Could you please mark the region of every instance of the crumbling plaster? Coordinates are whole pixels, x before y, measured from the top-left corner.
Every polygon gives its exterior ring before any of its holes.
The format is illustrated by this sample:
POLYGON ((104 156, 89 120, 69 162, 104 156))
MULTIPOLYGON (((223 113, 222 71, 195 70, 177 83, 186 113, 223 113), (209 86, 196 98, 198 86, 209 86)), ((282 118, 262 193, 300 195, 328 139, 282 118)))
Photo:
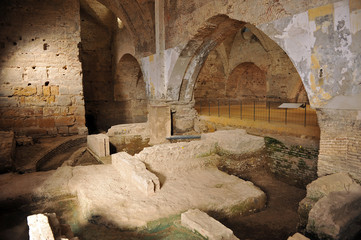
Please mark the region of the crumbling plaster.
POLYGON ((360 84, 361 78, 359 67, 361 63, 360 52, 361 48, 358 44, 361 40, 360 30, 356 31, 357 26, 354 22, 357 18, 359 9, 351 9, 353 0, 349 1, 342 1, 306 11, 297 15, 278 20, 274 22, 257 26, 278 43, 287 53, 290 57, 298 71, 302 79, 309 97, 312 107, 317 108, 346 109, 360 110, 361 90, 360 84))

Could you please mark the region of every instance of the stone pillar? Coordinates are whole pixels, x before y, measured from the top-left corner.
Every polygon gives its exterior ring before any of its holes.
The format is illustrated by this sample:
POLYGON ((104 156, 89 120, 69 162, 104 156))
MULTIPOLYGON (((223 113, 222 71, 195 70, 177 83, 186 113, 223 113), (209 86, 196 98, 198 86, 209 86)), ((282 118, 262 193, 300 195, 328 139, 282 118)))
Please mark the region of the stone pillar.
POLYGON ((348 172, 354 178, 361 181, 361 111, 353 110, 320 109, 319 109, 317 112, 321 133, 320 144, 320 149, 318 163, 318 177, 339 172, 348 172))
POLYGON ((149 105, 148 127, 150 132, 150 140, 149 144, 153 145, 155 144, 159 144, 167 142, 166 138, 171 136, 171 114, 170 107, 166 105, 149 105))

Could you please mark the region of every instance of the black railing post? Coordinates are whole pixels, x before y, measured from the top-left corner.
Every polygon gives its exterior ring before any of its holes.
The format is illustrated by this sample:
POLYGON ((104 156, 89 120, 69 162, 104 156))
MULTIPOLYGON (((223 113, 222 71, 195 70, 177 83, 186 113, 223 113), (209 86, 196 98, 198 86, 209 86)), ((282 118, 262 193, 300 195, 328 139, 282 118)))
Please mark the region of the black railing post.
POLYGON ((285 123, 287 126, 287 108, 285 108, 285 123))
POLYGON ((254 120, 254 122, 256 117, 255 114, 256 115, 255 111, 256 109, 255 105, 256 103, 255 102, 257 101, 254 101, 254 114, 253 113, 254 120))
POLYGON ((268 121, 270 124, 271 120, 271 102, 268 102, 268 121))
POLYGON ((230 105, 230 100, 228 101, 229 111, 229 119, 231 114, 230 105))
POLYGON ((305 105, 304 118, 304 127, 306 127, 306 120, 307 122, 306 114, 307 106, 307 102, 305 105))
POLYGON ((242 100, 240 100, 240 118, 242 121, 242 100))
POLYGON ((209 115, 210 117, 210 104, 211 106, 210 100, 208 100, 208 105, 209 115))
POLYGON ((220 105, 219 100, 217 100, 218 102, 218 117, 220 117, 220 105))

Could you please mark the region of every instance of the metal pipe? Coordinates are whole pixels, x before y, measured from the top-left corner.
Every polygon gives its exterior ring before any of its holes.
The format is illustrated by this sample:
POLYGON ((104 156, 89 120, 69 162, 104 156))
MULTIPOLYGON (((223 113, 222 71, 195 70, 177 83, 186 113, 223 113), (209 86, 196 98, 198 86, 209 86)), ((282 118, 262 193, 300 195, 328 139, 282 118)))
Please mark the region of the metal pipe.
POLYGON ((304 118, 304 127, 306 127, 306 123, 307 119, 306 118, 306 114, 307 104, 305 104, 304 118))
POLYGON ((230 111, 231 113, 230 106, 230 100, 228 101, 229 105, 228 103, 229 109, 229 119, 230 117, 230 111))
POLYGON ((165 139, 170 140, 186 139, 199 139, 202 137, 199 135, 175 135, 173 136, 168 137, 165 139))

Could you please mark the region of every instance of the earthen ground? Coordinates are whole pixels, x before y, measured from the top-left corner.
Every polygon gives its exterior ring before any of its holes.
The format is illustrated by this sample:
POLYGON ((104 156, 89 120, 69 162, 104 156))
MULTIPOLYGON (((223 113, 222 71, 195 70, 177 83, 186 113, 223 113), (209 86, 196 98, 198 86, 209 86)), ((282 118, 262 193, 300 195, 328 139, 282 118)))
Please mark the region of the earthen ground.
MULTIPOLYGON (((228 173, 250 181, 261 188, 268 196, 267 208, 257 213, 253 213, 247 216, 236 216, 229 218, 221 218, 215 214, 215 217, 228 227, 232 229, 237 237, 241 239, 284 239, 296 232, 298 220, 297 210, 298 204, 305 196, 305 190, 287 184, 276 179, 272 174, 267 171, 267 159, 262 152, 259 155, 245 158, 241 160, 233 159, 228 156, 216 156, 218 168, 228 173)), ((178 217, 164 220, 156 224, 156 226, 142 231, 124 231, 97 224, 90 221, 88 225, 78 230, 82 239, 96 239, 99 237, 110 240, 117 239, 149 239, 149 237, 160 239, 171 239, 168 237, 185 236, 189 236, 187 232, 177 226, 178 217)), ((35 152, 39 150, 39 146, 34 144, 33 148, 35 152)), ((19 227, 24 233, 24 227, 19 227)), ((6 213, 5 219, 10 216, 6 213)), ((281 140, 287 140, 286 136, 281 140)), ((296 141, 292 137, 291 141, 296 141)), ((20 216, 25 215, 20 212, 20 216)))

